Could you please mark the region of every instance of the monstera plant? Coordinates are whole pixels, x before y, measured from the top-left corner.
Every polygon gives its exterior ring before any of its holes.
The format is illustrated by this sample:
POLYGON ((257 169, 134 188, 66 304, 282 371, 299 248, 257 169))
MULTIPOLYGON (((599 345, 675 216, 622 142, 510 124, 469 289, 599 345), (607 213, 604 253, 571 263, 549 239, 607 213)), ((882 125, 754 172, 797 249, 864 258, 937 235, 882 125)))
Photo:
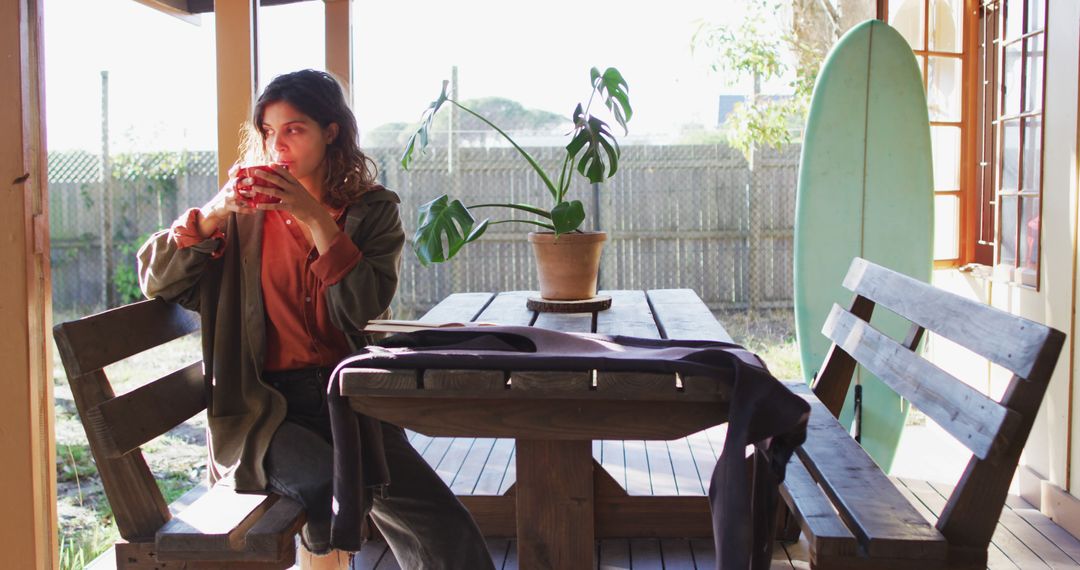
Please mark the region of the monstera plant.
POLYGON ((558 176, 551 177, 533 157, 505 132, 486 118, 458 102, 447 92, 448 82, 444 81, 440 95, 424 112, 419 128, 409 139, 401 159, 402 168, 408 170, 418 150, 422 151, 429 144, 429 133, 435 115, 447 104, 453 105, 483 122, 507 140, 536 173, 551 195, 550 207, 519 203, 488 203, 468 205, 447 195, 442 195, 420 207, 418 225, 412 246, 422 264, 446 261, 455 255, 464 245, 479 239, 490 225, 508 223, 525 223, 558 237, 577 232, 586 216, 582 201, 568 196, 574 169, 593 183, 602 182, 616 173, 621 150, 607 123, 590 112, 598 98, 626 133, 626 125, 632 115, 627 83, 617 69, 611 66, 602 73, 595 67, 590 70, 591 93, 585 105, 578 103, 572 115, 573 126, 558 176), (476 219, 475 209, 501 207, 528 213, 532 217, 513 219, 476 219))

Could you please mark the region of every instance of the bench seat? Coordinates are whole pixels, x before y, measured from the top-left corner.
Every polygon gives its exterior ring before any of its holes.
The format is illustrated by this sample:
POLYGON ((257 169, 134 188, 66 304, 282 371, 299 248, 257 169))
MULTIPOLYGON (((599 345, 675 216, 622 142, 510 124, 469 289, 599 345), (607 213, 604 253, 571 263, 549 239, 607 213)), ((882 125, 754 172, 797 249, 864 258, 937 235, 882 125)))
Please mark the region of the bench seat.
POLYGON ((1011 481, 1065 339, 1063 332, 939 289, 860 258, 855 258, 842 285, 855 294, 848 310, 834 304, 821 332, 833 342, 812 388, 800 382, 787 383, 788 388, 811 404, 807 439, 790 460, 786 478, 780 489, 787 511, 781 536, 789 540, 801 530, 809 545, 811 569, 895 568, 934 569, 986 569, 987 551, 1011 481), (837 420, 858 366, 912 404, 971 451, 971 459, 936 521, 928 522, 837 420), (919 355, 917 350, 926 330, 955 343, 1014 374, 1000 401, 979 392, 919 355), (876 305, 907 321, 909 327, 903 340, 894 340, 870 323, 876 305))
POLYGON ((171 513, 140 448, 206 408, 206 381, 199 361, 117 396, 104 370, 106 366, 199 330, 198 315, 157 298, 128 305, 54 326, 54 336, 106 495, 123 541, 116 542, 116 568, 185 568, 189 570, 227 568, 262 570, 291 568, 296 556, 295 537, 306 518, 300 505, 293 500, 272 494, 240 494, 225 485, 197 487, 177 501, 183 507, 171 513))

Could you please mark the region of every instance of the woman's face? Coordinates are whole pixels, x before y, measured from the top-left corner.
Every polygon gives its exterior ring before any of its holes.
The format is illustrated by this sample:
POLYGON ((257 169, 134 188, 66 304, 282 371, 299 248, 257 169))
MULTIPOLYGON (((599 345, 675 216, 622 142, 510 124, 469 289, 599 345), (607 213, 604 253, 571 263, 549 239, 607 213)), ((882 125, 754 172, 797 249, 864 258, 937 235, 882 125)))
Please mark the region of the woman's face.
POLYGON ((261 128, 264 139, 265 147, 273 161, 288 165, 288 169, 297 179, 304 181, 319 171, 325 157, 327 145, 333 141, 339 129, 334 122, 324 129, 315 121, 285 101, 276 101, 265 106, 261 128))

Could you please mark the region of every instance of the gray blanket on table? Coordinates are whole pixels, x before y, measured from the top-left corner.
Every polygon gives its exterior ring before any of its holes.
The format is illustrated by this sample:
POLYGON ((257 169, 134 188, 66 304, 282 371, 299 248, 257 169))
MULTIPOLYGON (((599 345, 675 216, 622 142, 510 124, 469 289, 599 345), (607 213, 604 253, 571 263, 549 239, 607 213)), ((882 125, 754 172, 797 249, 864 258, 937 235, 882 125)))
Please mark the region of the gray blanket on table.
POLYGON ((360 425, 346 398, 340 396, 338 371, 346 367, 398 369, 466 369, 574 371, 597 369, 608 371, 653 372, 712 377, 728 385, 731 398, 726 442, 711 478, 709 493, 718 568, 725 570, 767 569, 770 564, 778 489, 791 454, 805 439, 810 406, 775 379, 758 357, 735 344, 713 341, 666 340, 553 331, 541 328, 514 326, 489 326, 427 330, 395 335, 357 353, 337 365, 328 389, 335 449, 334 492, 337 509, 333 517, 334 543, 358 551, 362 542, 360 529, 372 502, 372 494, 392 484, 383 457, 376 457, 360 432, 360 425), (753 475, 746 469, 748 450, 757 450, 753 475))

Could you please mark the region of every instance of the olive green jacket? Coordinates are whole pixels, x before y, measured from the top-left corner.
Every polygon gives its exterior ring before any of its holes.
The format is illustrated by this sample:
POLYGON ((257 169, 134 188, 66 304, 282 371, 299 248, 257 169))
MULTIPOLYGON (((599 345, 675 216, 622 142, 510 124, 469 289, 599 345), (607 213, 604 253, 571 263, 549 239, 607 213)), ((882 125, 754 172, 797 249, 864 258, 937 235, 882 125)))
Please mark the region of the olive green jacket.
MULTIPOLYGON (((266 326, 260 279, 263 220, 262 213, 230 216, 225 233, 226 245, 222 257, 211 258, 220 241, 213 238, 180 250, 167 229, 155 233, 138 251, 138 267, 141 290, 149 298, 160 297, 200 313, 205 375, 208 387, 208 421, 211 482, 231 476, 238 491, 262 491, 268 486, 263 460, 273 434, 285 417, 285 399, 261 380, 266 347, 266 326)), ((398 210, 399 199, 396 194, 379 186, 347 209, 344 230, 363 253, 360 262, 340 281, 327 289, 331 322, 345 333, 354 351, 373 340, 361 331, 369 320, 388 316, 390 303, 396 291, 404 234, 398 210)), ((363 429, 379 430, 379 422, 371 421, 363 429)))

